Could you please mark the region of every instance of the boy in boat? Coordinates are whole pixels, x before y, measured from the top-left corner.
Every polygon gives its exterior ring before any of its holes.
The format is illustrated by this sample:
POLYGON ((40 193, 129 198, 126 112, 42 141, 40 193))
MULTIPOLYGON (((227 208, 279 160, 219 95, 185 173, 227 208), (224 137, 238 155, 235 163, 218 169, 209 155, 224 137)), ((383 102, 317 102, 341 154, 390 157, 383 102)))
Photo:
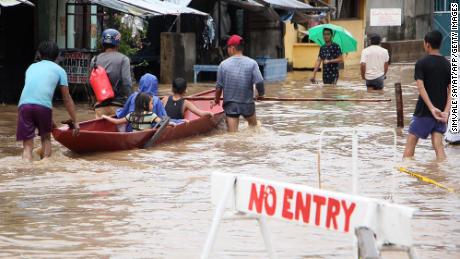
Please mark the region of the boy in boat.
POLYGON ((442 34, 438 31, 433 31, 426 34, 424 40, 424 48, 428 55, 418 60, 415 66, 415 78, 419 92, 420 93, 409 129, 409 133, 404 151, 403 158, 409 158, 414 156, 414 151, 419 138, 425 139, 431 134, 432 145, 435 151, 438 160, 443 160, 446 156, 444 150, 442 139, 447 127, 446 125, 450 108, 451 100, 451 90, 450 63, 440 54, 439 50, 442 40, 442 34))
POLYGON ((29 66, 26 72, 25 81, 25 85, 20 98, 19 104, 16 136, 18 141, 23 141, 23 149, 22 158, 32 162, 32 152, 34 144, 35 130, 38 129, 38 133, 41 138, 41 149, 42 157, 51 157, 51 133, 53 125, 52 118, 52 100, 55 90, 58 85, 64 102, 65 107, 69 114, 74 125, 73 134, 78 134, 79 126, 77 122, 74 103, 69 93, 67 75, 64 69, 54 62, 60 53, 56 42, 46 41, 40 44, 37 53, 40 61, 29 66))
MULTIPOLYGON (((135 108, 135 104, 136 96, 140 93, 145 93, 151 96, 153 100, 153 111, 158 117, 163 118, 166 116, 166 112, 160 99, 157 97, 158 93, 158 81, 157 77, 149 73, 146 73, 140 78, 138 91, 130 95, 123 108, 119 108, 116 113, 116 118, 124 118, 130 113, 134 112, 135 108)), ((131 124, 127 124, 125 131, 132 131, 131 124)))
POLYGON ((176 78, 172 84, 172 89, 173 95, 168 96, 163 98, 162 102, 165 108, 167 114, 175 124, 178 124, 189 121, 184 118, 185 111, 188 110, 200 117, 207 116, 213 116, 213 113, 208 111, 204 111, 195 106, 193 103, 185 99, 184 96, 186 94, 187 84, 186 80, 182 78, 176 78))
POLYGON ((117 125, 122 124, 130 123, 133 130, 136 131, 140 131, 152 128, 154 123, 157 123, 161 121, 161 118, 156 115, 153 111, 152 113, 153 105, 153 97, 146 93, 142 92, 136 96, 135 101, 135 108, 134 112, 129 113, 123 118, 118 118, 120 119, 110 117, 106 115, 102 115, 102 118, 107 120, 117 125))

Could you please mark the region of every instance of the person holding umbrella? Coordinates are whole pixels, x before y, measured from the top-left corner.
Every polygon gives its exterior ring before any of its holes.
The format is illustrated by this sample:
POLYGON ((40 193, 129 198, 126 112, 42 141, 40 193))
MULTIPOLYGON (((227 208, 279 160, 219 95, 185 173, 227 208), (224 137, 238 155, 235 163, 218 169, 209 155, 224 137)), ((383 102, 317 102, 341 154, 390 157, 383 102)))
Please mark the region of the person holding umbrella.
POLYGON ((323 28, 323 36, 325 44, 320 47, 318 58, 315 65, 313 75, 310 81, 315 84, 316 80, 316 74, 319 67, 322 62, 323 66, 322 73, 323 71, 323 84, 329 84, 336 85, 339 75, 339 63, 343 62, 343 58, 342 53, 340 46, 332 41, 333 35, 333 30, 329 28, 323 28))
POLYGON ((357 43, 352 34, 342 27, 332 24, 323 24, 310 28, 308 31, 310 40, 321 46, 317 61, 315 65, 313 77, 310 80, 314 83, 315 81, 316 73, 322 62, 323 64, 323 80, 324 84, 331 84, 335 85, 339 76, 339 63, 343 62, 343 58, 342 54, 352 52, 357 50, 357 43))

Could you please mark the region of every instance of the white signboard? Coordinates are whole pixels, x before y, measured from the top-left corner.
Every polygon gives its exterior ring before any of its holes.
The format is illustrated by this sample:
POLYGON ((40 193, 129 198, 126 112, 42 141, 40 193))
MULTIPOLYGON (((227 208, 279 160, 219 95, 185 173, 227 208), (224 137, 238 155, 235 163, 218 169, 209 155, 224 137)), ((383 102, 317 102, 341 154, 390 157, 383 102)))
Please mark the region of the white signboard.
POLYGON ((373 8, 371 9, 370 10, 370 26, 401 26, 402 17, 401 12, 401 8, 373 8))
POLYGON ((411 218, 415 209, 375 199, 323 190, 302 185, 277 182, 246 176, 215 173, 212 176, 212 197, 215 204, 221 202, 224 188, 229 181, 236 181, 234 190, 231 194, 228 201, 231 206, 238 211, 263 217, 280 219, 299 224, 323 228, 344 233, 354 234, 355 227, 364 226, 371 228, 377 235, 377 240, 383 243, 387 242, 395 244, 408 246, 412 245, 411 232, 411 218))

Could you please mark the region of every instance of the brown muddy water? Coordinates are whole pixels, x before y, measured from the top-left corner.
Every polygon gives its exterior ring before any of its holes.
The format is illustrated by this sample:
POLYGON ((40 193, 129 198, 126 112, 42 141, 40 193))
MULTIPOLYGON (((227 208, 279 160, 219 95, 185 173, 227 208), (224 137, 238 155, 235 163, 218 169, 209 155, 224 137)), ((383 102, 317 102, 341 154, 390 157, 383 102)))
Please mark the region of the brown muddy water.
MULTIPOLYGON (((16 106, 0 106, 0 258, 199 258, 212 218, 214 208, 210 202, 210 174, 217 171, 246 174, 286 182, 317 186, 316 159, 319 134, 323 129, 350 127, 365 129, 380 127, 395 128, 396 120, 393 83, 400 80, 403 85, 406 128, 398 131, 397 146, 400 161, 409 122, 415 105, 417 90, 412 79, 413 65, 391 66, 384 92, 367 92, 358 76, 358 67, 349 67, 342 75, 337 88, 309 84, 308 79, 312 72, 299 71, 292 73, 284 83, 267 85, 267 95, 274 96, 376 98, 393 98, 391 103, 306 102, 262 102, 257 104, 257 113, 262 126, 254 132, 243 125, 240 133, 231 136, 220 129, 205 136, 199 136, 158 146, 149 150, 135 150, 87 155, 77 155, 70 152, 53 140, 53 158, 28 164, 20 161, 21 143, 15 142, 16 106)), ((394 170, 391 133, 361 133, 359 138, 360 150, 360 194, 382 199, 392 195, 395 202, 417 208, 412 227, 415 246, 419 258, 436 258, 449 259, 460 258, 460 146, 446 146, 448 161, 436 163, 430 140, 422 140, 417 147, 415 160, 404 165, 458 191, 452 194, 394 170), (396 189, 391 186, 392 175, 396 181, 396 189)), ((280 258, 352 258, 352 237, 309 227, 301 227, 278 221, 268 221, 275 248, 280 258)), ((212 258, 267 258, 260 232, 255 221, 227 221, 222 222, 213 253, 212 258)), ((351 193, 351 137, 341 132, 326 135, 322 159, 323 188, 351 193)), ((86 104, 79 104, 78 115, 80 119, 90 119, 93 115, 86 104)), ((54 115, 56 121, 68 118, 62 106, 57 106, 54 115)), ((204 85, 189 88, 191 93, 207 89, 204 85)), ((162 95, 170 90, 165 85, 161 90, 162 95)))

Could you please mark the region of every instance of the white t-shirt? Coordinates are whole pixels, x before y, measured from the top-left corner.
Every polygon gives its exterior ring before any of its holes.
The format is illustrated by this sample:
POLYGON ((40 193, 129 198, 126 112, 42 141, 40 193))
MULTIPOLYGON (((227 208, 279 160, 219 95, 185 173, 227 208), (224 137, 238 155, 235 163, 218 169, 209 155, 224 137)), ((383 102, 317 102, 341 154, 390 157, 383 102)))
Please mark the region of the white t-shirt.
POLYGON ((361 59, 361 63, 365 63, 366 65, 365 80, 371 80, 375 79, 384 75, 384 64, 389 61, 389 55, 387 50, 378 45, 371 45, 362 51, 361 59))

